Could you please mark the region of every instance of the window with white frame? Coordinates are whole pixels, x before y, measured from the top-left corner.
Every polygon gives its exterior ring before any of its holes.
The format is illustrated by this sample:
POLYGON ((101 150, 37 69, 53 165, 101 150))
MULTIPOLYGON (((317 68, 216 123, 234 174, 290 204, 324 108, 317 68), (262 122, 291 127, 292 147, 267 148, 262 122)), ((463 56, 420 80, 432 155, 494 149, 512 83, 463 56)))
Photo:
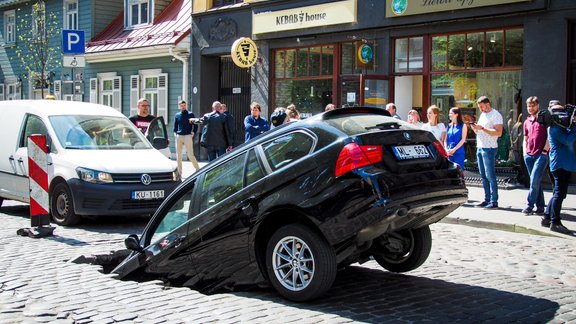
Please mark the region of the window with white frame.
POLYGON ((130 115, 133 115, 137 113, 137 103, 140 98, 146 98, 150 105, 150 109, 149 113, 155 116, 163 116, 166 123, 168 123, 168 73, 162 73, 160 69, 155 70, 143 70, 139 71, 139 75, 135 75, 131 76, 130 93, 130 98, 131 108, 130 115))
POLYGON ((115 72, 98 74, 96 78, 90 78, 90 102, 94 103, 98 103, 109 106, 116 109, 122 113, 121 101, 122 101, 121 81, 123 77, 117 76, 115 72))
POLYGON ((44 40, 46 37, 45 33, 46 31, 46 20, 45 5, 43 1, 39 1, 39 2, 33 5, 33 9, 31 18, 32 20, 32 33, 34 37, 38 40, 44 40))
POLYGON ((64 15, 65 23, 64 25, 65 29, 72 30, 78 30, 78 1, 76 0, 64 0, 64 15))
POLYGON ((6 100, 16 100, 21 99, 21 84, 16 78, 10 80, 6 80, 4 98, 6 100))
POLYGON ((9 10, 4 13, 4 39, 6 44, 13 44, 15 41, 16 34, 15 23, 15 10, 9 10))
POLYGON ((146 24, 148 24, 150 20, 149 18, 150 12, 150 0, 126 0, 126 26, 131 27, 146 24))

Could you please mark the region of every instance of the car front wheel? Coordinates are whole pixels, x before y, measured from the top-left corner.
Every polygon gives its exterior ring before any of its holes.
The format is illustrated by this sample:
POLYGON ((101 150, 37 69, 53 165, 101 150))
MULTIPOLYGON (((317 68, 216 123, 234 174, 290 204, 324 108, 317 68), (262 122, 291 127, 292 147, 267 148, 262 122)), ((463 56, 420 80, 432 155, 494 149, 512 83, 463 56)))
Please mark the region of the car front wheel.
POLYGON ((432 243, 432 239, 429 226, 425 226, 420 228, 403 230, 393 233, 388 233, 378 238, 374 243, 371 249, 375 260, 386 270, 394 272, 406 272, 416 269, 424 263, 430 254, 432 243))
POLYGON ((331 287, 335 279, 337 267, 335 251, 323 238, 307 227, 299 224, 291 224, 280 228, 274 233, 268 242, 266 252, 266 267, 268 276, 274 288, 286 299, 299 302, 311 300, 322 295, 331 287))
POLYGON ((80 223, 80 217, 74 213, 74 208, 73 199, 69 189, 67 185, 62 183, 56 185, 52 193, 51 198, 51 213, 54 223, 64 226, 70 226, 80 223))

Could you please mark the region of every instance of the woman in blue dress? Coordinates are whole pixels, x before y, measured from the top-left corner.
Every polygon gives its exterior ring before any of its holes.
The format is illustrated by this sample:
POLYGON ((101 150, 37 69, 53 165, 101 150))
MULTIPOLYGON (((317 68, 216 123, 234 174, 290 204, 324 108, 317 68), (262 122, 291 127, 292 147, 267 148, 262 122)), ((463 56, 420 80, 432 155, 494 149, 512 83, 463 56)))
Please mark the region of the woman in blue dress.
POLYGON ((465 155, 464 144, 466 140, 467 136, 467 127, 463 121, 460 109, 456 107, 452 107, 449 112, 449 116, 450 122, 447 130, 447 134, 446 138, 445 147, 449 157, 449 160, 456 163, 464 170, 464 165, 465 155))

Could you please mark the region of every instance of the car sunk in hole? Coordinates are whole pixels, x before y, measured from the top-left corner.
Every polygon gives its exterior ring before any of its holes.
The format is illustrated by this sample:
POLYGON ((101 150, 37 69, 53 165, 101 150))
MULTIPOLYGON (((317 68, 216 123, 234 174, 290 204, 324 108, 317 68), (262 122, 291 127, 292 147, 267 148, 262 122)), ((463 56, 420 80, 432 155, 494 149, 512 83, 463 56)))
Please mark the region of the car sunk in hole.
POLYGON ((430 253, 432 242, 429 225, 437 222, 467 201, 467 193, 462 170, 448 159, 443 147, 432 134, 390 117, 386 111, 372 108, 343 108, 279 127, 252 140, 204 167, 183 182, 158 209, 141 236, 131 235, 124 241, 131 254, 113 270, 120 278, 130 280, 163 279, 173 285, 189 286, 207 293, 252 284, 268 282, 285 298, 295 301, 307 301, 322 296, 332 285, 339 267, 373 258, 385 269, 396 272, 406 272, 417 268, 424 263, 430 253))

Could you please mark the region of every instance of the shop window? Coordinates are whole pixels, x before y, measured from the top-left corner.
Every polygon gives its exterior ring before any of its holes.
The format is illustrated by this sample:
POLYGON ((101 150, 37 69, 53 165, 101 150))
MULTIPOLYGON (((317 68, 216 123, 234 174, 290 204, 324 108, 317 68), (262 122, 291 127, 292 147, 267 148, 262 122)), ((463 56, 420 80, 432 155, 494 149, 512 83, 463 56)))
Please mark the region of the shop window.
POLYGON ((399 73, 406 72, 423 72, 423 37, 413 37, 411 38, 400 38, 395 40, 395 72, 399 73))
POLYGON ((362 72, 361 69, 355 69, 356 55, 355 43, 343 43, 341 49, 342 47, 341 74, 359 74, 362 72))
MULTIPOLYGON (((504 30, 460 34, 442 35, 433 36, 431 43, 431 68, 432 72, 443 71, 449 70, 454 71, 468 69, 496 68, 503 67, 521 67, 523 63, 523 29, 510 29, 504 30)), ((399 58, 404 59, 405 55, 399 58)))

